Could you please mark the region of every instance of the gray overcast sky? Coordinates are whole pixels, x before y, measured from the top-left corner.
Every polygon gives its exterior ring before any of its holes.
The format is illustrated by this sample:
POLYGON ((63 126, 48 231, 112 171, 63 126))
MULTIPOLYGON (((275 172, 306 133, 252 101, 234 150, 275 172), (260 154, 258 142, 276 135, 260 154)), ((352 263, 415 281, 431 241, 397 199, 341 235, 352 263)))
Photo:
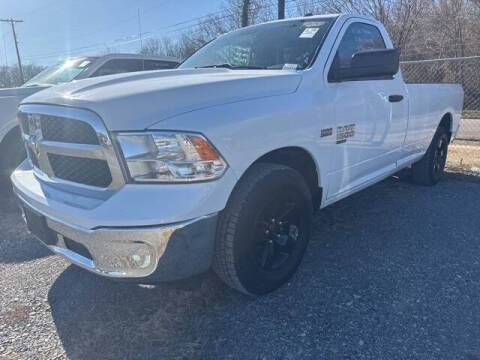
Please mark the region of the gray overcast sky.
MULTIPOLYGON (((70 52, 76 55, 93 54, 104 51, 107 47, 116 52, 134 52, 140 48, 138 19, 137 12, 139 8, 143 38, 150 36, 160 37, 164 35, 175 36, 178 32, 173 31, 194 24, 194 22, 173 26, 177 24, 218 10, 222 0, 59 0, 0 0, 0 18, 23 18, 24 22, 16 25, 18 39, 23 62, 44 65, 50 65, 65 57, 70 52)), ((5 63, 5 49, 9 65, 17 64, 11 29, 9 24, 1 24, 0 45, 0 65, 5 63)))

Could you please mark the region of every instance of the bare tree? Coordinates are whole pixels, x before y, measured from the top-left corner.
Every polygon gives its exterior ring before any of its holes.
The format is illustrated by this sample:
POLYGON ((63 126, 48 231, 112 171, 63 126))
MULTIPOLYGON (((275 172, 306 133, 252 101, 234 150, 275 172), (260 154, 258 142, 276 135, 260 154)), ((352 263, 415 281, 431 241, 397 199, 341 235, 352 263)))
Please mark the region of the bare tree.
MULTIPOLYGON (((285 3, 293 3, 294 7, 287 10, 291 16, 302 15, 310 12, 316 14, 349 12, 372 16, 385 24, 395 46, 401 49, 402 58, 411 60, 447 56, 457 56, 476 55, 480 54, 480 6, 476 6, 480 0, 294 0, 285 3)), ((245 13, 245 0, 224 0, 219 13, 208 17, 200 22, 194 27, 180 34, 176 40, 170 41, 167 51, 163 40, 149 50, 162 54, 169 54, 181 57, 187 56, 209 41, 224 33, 242 27, 245 13)), ((248 0, 248 24, 254 24, 275 19, 278 13, 279 0, 248 0)), ((154 44, 146 44, 146 50, 154 44)))
POLYGON ((324 12, 325 12, 324 9, 323 4, 315 0, 297 0, 296 3, 296 14, 302 16, 308 13, 315 14, 320 14, 324 12))
MULTIPOLYGON (((2 66, 0 69, 0 88, 8 88, 15 87, 19 86, 23 84, 23 82, 19 74, 17 67, 6 66, 2 66)), ((26 82, 45 68, 44 67, 35 65, 27 64, 28 65, 23 65, 24 75, 26 82)))
POLYGON ((141 47, 140 53, 146 55, 169 56, 176 56, 178 51, 177 46, 171 38, 165 37, 160 39, 150 38, 145 41, 142 48, 141 47))

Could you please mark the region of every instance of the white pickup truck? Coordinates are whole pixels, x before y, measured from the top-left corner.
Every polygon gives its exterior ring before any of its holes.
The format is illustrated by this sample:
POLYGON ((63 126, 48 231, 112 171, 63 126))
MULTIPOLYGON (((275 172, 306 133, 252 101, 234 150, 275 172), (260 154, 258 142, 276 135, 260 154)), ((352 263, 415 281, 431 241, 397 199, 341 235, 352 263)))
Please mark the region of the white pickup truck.
POLYGON ((54 85, 92 77, 138 71, 169 69, 176 67, 179 62, 176 58, 168 57, 150 56, 135 54, 110 54, 101 56, 87 56, 70 58, 46 69, 20 87, 14 88, 0 89, 0 187, 9 187, 9 177, 12 172, 26 157, 25 150, 20 134, 17 118, 18 107, 22 100, 31 95, 54 85))
POLYGON ((454 84, 406 85, 399 70, 398 54, 383 26, 372 18, 352 15, 332 15, 291 19, 252 26, 223 35, 196 52, 175 70, 109 76, 52 87, 25 100, 20 106, 19 117, 29 157, 12 175, 14 190, 20 200, 29 229, 55 253, 62 255, 75 264, 100 275, 146 283, 182 279, 212 268, 229 286, 249 294, 263 294, 274 290, 287 281, 301 261, 310 236, 312 213, 410 166, 413 179, 419 184, 432 185, 440 180, 444 167, 449 143, 456 135, 463 103, 462 87, 454 84))

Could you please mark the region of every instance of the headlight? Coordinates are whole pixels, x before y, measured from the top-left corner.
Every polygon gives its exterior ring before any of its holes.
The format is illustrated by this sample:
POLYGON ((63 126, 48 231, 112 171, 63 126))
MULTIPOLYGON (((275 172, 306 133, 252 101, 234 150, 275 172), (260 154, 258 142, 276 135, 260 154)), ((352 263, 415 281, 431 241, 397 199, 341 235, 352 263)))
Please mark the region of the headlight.
POLYGON ((225 172, 227 165, 224 160, 208 141, 202 135, 190 133, 162 132, 142 132, 138 133, 120 133, 115 136, 121 148, 131 179, 138 182, 190 182, 210 180, 218 178, 225 172))

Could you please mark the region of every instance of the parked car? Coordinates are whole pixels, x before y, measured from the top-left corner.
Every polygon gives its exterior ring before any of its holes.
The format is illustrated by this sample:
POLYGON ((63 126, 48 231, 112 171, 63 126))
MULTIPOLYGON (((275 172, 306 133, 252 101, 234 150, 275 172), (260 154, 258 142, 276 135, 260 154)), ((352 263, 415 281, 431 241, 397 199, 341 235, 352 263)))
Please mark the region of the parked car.
POLYGON ((29 229, 55 253, 62 255, 78 266, 106 277, 133 280, 144 283, 180 279, 205 271, 211 266, 228 285, 247 294, 265 294, 284 284, 299 265, 309 241, 313 210, 328 206, 411 165, 413 180, 419 184, 433 185, 441 179, 450 142, 457 133, 463 101, 462 87, 456 84, 405 84, 399 69, 399 55, 382 24, 369 17, 349 15, 329 15, 277 21, 249 27, 226 34, 205 46, 174 70, 111 76, 57 86, 29 97, 21 104, 19 117, 30 157, 12 175, 14 190, 21 202, 29 229))
POLYGON ((82 56, 68 59, 46 69, 18 88, 0 89, 0 190, 10 188, 9 177, 12 172, 26 157, 24 145, 21 139, 19 127, 16 118, 18 106, 23 99, 37 92, 57 84, 93 77, 138 71, 169 69, 176 67, 179 63, 177 59, 169 57, 148 56, 133 54, 111 54, 102 56, 82 56))

